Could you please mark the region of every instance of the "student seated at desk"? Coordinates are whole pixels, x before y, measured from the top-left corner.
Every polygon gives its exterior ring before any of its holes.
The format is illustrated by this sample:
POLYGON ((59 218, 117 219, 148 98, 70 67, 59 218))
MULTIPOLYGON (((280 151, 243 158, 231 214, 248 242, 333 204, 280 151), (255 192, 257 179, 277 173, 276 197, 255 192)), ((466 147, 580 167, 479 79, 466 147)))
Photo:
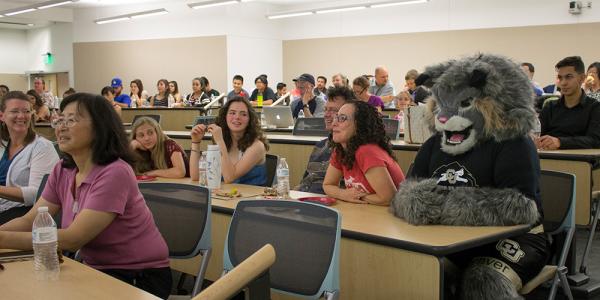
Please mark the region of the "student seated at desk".
POLYGON ((367 204, 388 205, 395 194, 399 185, 404 179, 404 174, 392 155, 392 149, 388 138, 385 133, 383 122, 375 108, 365 102, 357 101, 343 105, 334 119, 332 130, 333 149, 329 166, 323 184, 323 189, 328 196, 349 202, 367 204), (339 183, 343 176, 346 189, 339 188, 339 183))
POLYGON ((150 107, 171 107, 174 102, 174 97, 170 94, 169 89, 169 84, 168 80, 164 79, 160 79, 157 83, 157 88, 158 94, 151 97, 149 101, 150 103, 150 107))
MULTIPOLYGON (((332 150, 330 136, 318 142, 315 146, 311 154, 303 177, 299 185, 293 189, 304 192, 308 192, 321 194, 325 194, 323 187, 323 182, 329 163, 332 150)), ((325 105, 325 112, 324 117, 326 129, 331 132, 334 118, 342 106, 347 103, 354 100, 354 95, 351 89, 345 86, 332 87, 327 90, 327 101, 325 105)))
POLYGON ((540 114, 541 130, 541 137, 535 141, 538 149, 547 150, 593 148, 600 148, 600 102, 586 95, 581 87, 586 75, 583 62, 579 56, 572 56, 559 61, 556 65, 558 84, 561 89, 562 96, 557 100, 549 100, 545 102, 540 114))
POLYGON ((262 98, 262 105, 264 106, 272 104, 277 98, 275 94, 272 89, 268 85, 267 75, 260 75, 255 79, 255 83, 256 89, 252 93, 249 100, 250 100, 251 105, 256 106, 260 105, 258 100, 262 98))
POLYGON ((152 176, 170 178, 181 178, 189 176, 188 161, 187 157, 181 146, 165 135, 160 126, 154 119, 147 117, 141 117, 132 125, 130 146, 136 155, 134 166, 136 173, 152 176))
POLYGON ((105 86, 101 91, 101 95, 109 102, 119 117, 121 116, 122 109, 120 105, 117 104, 114 100, 115 96, 114 89, 110 86, 105 86))
POLYGON ((33 110, 33 116, 36 122, 48 122, 51 116, 50 111, 47 105, 45 105, 41 97, 34 89, 27 91, 27 97, 32 106, 33 110))
POLYGON ((54 167, 41 197, 26 215, 0 226, 0 248, 32 250, 32 226, 38 207, 45 206, 52 216, 62 210, 62 225, 58 232, 58 244, 61 250, 79 251, 84 263, 109 275, 166 299, 170 292, 172 281, 166 242, 159 232, 139 190, 134 173, 130 165, 131 155, 120 119, 104 98, 98 95, 79 93, 64 99, 61 104, 62 115, 54 122, 57 139, 60 149, 66 156, 54 167))
POLYGON ((268 144, 262 132, 257 116, 249 102, 244 97, 236 97, 228 100, 220 111, 215 123, 207 126, 203 124, 196 125, 191 132, 192 145, 190 161, 190 171, 192 180, 199 180, 198 165, 200 154, 199 146, 205 133, 210 131, 214 142, 219 146, 221 154, 221 166, 224 183, 236 183, 263 186, 266 182, 266 154, 268 150, 268 144))
POLYGON ((7 93, 0 103, 0 110, 3 114, 0 118, 3 124, 0 128, 0 224, 24 215, 35 202, 38 189, 44 175, 49 174, 54 166, 58 161, 58 156, 51 142, 37 135, 34 130, 32 118, 33 118, 32 107, 26 95, 19 91, 13 91, 7 93))

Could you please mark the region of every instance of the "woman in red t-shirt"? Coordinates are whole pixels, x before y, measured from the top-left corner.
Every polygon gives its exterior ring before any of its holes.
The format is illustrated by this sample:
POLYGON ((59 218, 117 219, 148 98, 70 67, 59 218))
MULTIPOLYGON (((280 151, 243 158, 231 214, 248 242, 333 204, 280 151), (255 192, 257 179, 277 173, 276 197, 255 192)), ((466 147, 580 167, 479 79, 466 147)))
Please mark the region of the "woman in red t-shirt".
POLYGON ((134 165, 136 173, 151 176, 170 178, 181 178, 189 176, 189 165, 187 156, 181 146, 177 144, 174 140, 170 139, 165 135, 160 126, 155 120, 149 117, 140 117, 132 126, 130 147, 137 155, 134 165))
POLYGON ((399 185, 404 179, 404 174, 392 155, 391 143, 385 133, 383 122, 375 108, 365 102, 356 101, 342 106, 334 119, 332 130, 333 148, 329 166, 327 170, 323 185, 324 190, 327 195, 348 202, 368 204, 388 205, 396 192, 399 185), (339 181, 344 178, 345 188, 339 188, 339 181))

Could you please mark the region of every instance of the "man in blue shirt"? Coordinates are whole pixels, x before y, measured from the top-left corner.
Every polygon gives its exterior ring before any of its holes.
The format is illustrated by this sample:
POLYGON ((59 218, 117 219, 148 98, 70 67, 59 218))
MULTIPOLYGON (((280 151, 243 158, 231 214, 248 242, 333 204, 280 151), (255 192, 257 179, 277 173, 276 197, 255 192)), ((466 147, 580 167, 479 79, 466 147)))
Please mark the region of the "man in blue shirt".
POLYGON ((114 90, 114 94, 115 96, 114 100, 116 104, 120 106, 125 108, 130 107, 131 102, 131 98, 126 94, 122 93, 123 88, 121 79, 117 77, 114 77, 111 82, 111 86, 114 90))

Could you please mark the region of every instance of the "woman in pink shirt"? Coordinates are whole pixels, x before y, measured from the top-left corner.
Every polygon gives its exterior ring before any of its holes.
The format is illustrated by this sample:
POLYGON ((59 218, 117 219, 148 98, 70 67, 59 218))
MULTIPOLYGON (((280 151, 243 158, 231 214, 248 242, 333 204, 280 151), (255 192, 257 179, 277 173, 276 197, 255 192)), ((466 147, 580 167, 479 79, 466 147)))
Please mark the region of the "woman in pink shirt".
POLYGON ((343 105, 334 118, 332 129, 333 150, 323 183, 323 189, 328 196, 349 202, 367 204, 388 205, 395 194, 399 185, 404 179, 404 175, 401 169, 392 156, 392 149, 388 137, 386 137, 383 123, 377 111, 370 105, 365 102, 355 101, 343 105), (345 188, 339 188, 339 181, 344 178, 345 188))
POLYGON ((65 155, 52 171, 41 197, 26 215, 0 226, 0 248, 21 249, 28 250, 32 248, 31 229, 39 207, 46 206, 51 214, 56 214, 62 207, 62 227, 58 231, 58 244, 61 250, 79 251, 85 264, 165 299, 169 296, 172 282, 166 243, 155 225, 152 215, 139 191, 134 173, 130 165, 131 156, 126 135, 115 111, 105 99, 98 95, 78 93, 64 99, 61 103, 61 116, 52 122, 60 149, 65 155))

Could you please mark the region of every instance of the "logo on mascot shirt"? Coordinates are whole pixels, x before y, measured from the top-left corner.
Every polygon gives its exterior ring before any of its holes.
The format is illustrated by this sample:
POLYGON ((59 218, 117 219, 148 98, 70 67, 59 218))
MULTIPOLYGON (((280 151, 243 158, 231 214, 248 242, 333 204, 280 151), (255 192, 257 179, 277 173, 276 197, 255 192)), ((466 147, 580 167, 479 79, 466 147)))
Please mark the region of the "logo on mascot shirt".
POLYGON ((519 243, 509 239, 505 239, 497 242, 496 248, 500 253, 503 257, 516 264, 521 258, 525 256, 525 252, 520 249, 519 243))
POLYGON ((452 163, 440 166, 433 173, 431 178, 438 178, 437 183, 438 185, 447 186, 459 186, 476 187, 478 186, 475 179, 469 170, 458 162, 452 162, 452 163))

